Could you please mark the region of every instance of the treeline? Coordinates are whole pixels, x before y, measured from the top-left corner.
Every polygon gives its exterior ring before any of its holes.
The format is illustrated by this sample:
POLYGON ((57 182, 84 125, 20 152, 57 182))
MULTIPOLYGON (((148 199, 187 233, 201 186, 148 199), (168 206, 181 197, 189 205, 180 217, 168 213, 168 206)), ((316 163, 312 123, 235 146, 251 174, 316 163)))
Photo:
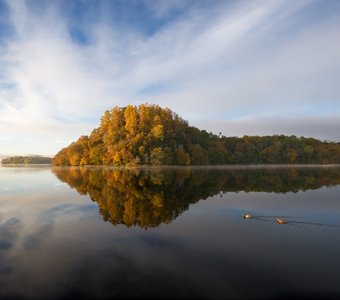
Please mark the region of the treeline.
POLYGON ((137 165, 141 164, 152 165, 201 165, 234 164, 256 164, 265 163, 269 164, 288 163, 340 163, 340 143, 323 142, 313 138, 280 135, 266 136, 245 136, 241 138, 233 137, 218 136, 188 125, 188 123, 168 108, 163 109, 157 105, 142 104, 138 106, 115 107, 110 111, 106 111, 101 120, 99 128, 93 130, 89 136, 81 136, 78 140, 62 150, 53 158, 54 165, 137 165))
POLYGON ((206 168, 119 168, 102 168, 80 167, 65 168, 55 167, 51 170, 59 179, 78 191, 82 195, 87 195, 98 204, 99 212, 105 221, 109 221, 114 225, 123 224, 127 226, 138 226, 143 228, 156 227, 163 223, 170 223, 190 207, 189 205, 216 195, 231 192, 267 192, 282 193, 303 191, 320 188, 324 186, 335 186, 340 184, 340 168, 336 167, 332 168, 301 168, 259 168, 243 169, 239 168, 231 169, 218 168, 214 169, 206 168))
POLYGON ((38 156, 12 156, 14 157, 10 157, 2 159, 2 164, 51 164, 52 162, 52 158, 48 157, 38 156))

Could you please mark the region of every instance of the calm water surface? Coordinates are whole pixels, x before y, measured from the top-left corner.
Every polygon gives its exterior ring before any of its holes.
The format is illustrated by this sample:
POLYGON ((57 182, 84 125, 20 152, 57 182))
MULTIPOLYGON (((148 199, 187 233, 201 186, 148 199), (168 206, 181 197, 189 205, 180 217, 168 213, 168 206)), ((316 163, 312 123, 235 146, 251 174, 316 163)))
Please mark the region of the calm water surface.
POLYGON ((264 299, 298 297, 311 299, 328 298, 340 299, 340 167, 305 167, 163 168, 128 169, 100 168, 0 167, 0 299, 84 299, 153 297, 157 298, 264 299), (288 224, 276 224, 276 218, 284 218, 288 224), (251 213, 254 218, 244 219, 243 213, 251 213))

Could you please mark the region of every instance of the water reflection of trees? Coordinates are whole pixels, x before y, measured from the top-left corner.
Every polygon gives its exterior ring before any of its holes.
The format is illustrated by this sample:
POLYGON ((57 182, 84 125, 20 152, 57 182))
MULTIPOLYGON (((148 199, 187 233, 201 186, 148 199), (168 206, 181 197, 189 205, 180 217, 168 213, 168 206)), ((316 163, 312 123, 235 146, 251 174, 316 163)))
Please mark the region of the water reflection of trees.
POLYGON ((82 195, 88 194, 92 200, 98 203, 100 213, 105 221, 110 221, 113 225, 122 224, 128 226, 139 226, 143 228, 155 227, 163 223, 169 223, 183 212, 188 209, 189 205, 198 201, 220 193, 243 191, 248 192, 273 192, 278 193, 295 192, 319 188, 325 186, 340 185, 340 168, 278 168, 226 169, 220 168, 216 169, 202 168, 159 168, 121 169, 74 167, 66 168, 55 167, 52 172, 62 181, 68 183, 70 187, 74 188, 82 195))

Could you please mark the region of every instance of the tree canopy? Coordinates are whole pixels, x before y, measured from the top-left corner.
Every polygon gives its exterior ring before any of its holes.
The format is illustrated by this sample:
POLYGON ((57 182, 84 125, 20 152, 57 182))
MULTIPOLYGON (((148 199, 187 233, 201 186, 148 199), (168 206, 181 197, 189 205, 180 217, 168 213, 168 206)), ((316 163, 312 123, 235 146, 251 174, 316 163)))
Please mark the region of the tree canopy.
POLYGON ((265 163, 269 164, 286 163, 340 163, 340 143, 330 142, 325 142, 312 138, 279 135, 267 136, 253 136, 233 137, 219 136, 191 126, 178 115, 167 108, 162 108, 157 105, 142 104, 138 106, 129 105, 125 107, 116 106, 110 111, 106 111, 102 117, 100 126, 92 131, 89 136, 82 136, 75 142, 59 151, 53 159, 54 165, 137 165, 141 164, 150 165, 207 165, 230 164, 258 164, 265 163))

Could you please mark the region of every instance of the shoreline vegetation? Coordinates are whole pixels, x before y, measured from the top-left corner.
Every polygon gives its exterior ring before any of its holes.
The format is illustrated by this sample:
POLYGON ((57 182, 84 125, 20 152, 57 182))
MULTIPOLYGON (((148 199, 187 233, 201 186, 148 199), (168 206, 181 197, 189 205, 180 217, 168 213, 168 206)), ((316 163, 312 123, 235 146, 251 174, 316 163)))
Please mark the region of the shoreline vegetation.
POLYGON ((52 165, 53 168, 76 168, 99 169, 117 170, 124 169, 138 170, 149 169, 147 170, 169 169, 169 170, 178 168, 183 169, 214 169, 212 170, 221 169, 266 169, 275 168, 279 169, 281 168, 285 169, 292 168, 311 168, 339 168, 340 164, 294 164, 289 163, 285 164, 241 164, 207 165, 140 165, 122 165, 118 166, 112 165, 78 165, 74 166, 70 165, 52 165))
POLYGON ((56 154, 52 161, 54 165, 77 166, 85 165, 124 166, 153 165, 200 165, 204 166, 215 165, 300 164, 340 164, 340 143, 322 141, 312 138, 282 135, 230 137, 214 134, 191 126, 178 115, 167 108, 162 108, 157 105, 142 104, 138 106, 115 107, 110 111, 106 111, 102 117, 99 127, 93 130, 89 136, 81 136, 77 141, 62 149, 56 154))

